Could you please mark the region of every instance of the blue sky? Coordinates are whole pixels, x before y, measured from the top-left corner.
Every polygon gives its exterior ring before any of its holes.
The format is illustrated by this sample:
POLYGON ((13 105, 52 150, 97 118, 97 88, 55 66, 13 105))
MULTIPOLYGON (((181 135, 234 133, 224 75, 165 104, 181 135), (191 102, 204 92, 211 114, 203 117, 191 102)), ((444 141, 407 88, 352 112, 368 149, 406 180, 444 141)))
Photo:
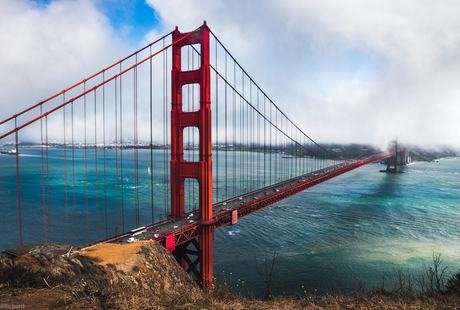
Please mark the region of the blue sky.
MULTIPOLYGON (((127 41, 130 45, 137 46, 149 31, 160 26, 153 8, 146 4, 145 0, 96 0, 94 2, 99 11, 108 17, 111 25, 121 38, 127 41)), ((54 1, 60 1, 58 0, 31 0, 37 4, 37 6, 42 9, 54 1)))
POLYGON ((178 27, 183 33, 195 29, 206 20, 210 28, 277 105, 310 135, 318 141, 372 143, 380 146, 397 136, 402 142, 424 144, 452 144, 460 146, 460 87, 460 18, 460 2, 453 0, 443 0, 432 2, 385 0, 329 0, 250 0, 5 0, 0 2, 0 36, 2 43, 0 50, 1 116, 17 105, 11 105, 19 92, 24 96, 19 102, 25 104, 47 96, 101 69, 101 64, 109 65, 178 27))
POLYGON ((95 3, 102 13, 106 14, 109 18, 112 26, 120 35, 124 39, 128 40, 131 45, 135 45, 142 40, 147 33, 151 30, 159 27, 159 23, 155 15, 153 8, 147 5, 144 0, 122 0, 118 1, 114 0, 101 0, 95 3))

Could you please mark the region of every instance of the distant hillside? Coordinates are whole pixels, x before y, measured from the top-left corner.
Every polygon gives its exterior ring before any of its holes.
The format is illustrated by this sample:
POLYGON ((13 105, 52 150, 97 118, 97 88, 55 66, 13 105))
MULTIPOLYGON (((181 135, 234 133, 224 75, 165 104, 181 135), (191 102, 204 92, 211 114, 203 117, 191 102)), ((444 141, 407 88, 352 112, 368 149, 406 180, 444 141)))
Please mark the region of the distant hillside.
POLYGON ((408 146, 409 150, 412 161, 433 161, 437 159, 451 157, 460 157, 460 151, 454 149, 450 147, 441 147, 429 149, 422 148, 414 146, 408 146))
MULTIPOLYGON (((418 146, 406 145, 399 145, 399 150, 407 148, 409 149, 410 156, 413 162, 420 161, 433 161, 437 159, 451 157, 460 157, 460 150, 452 148, 453 147, 444 146, 429 148, 423 148, 418 146)), ((325 149, 330 152, 344 158, 355 158, 364 155, 371 154, 379 150, 375 148, 370 145, 360 144, 349 144, 345 145, 337 144, 321 144, 325 149)))
POLYGON ((340 157, 350 159, 355 158, 360 156, 374 153, 378 150, 370 145, 362 144, 321 144, 327 151, 340 157))

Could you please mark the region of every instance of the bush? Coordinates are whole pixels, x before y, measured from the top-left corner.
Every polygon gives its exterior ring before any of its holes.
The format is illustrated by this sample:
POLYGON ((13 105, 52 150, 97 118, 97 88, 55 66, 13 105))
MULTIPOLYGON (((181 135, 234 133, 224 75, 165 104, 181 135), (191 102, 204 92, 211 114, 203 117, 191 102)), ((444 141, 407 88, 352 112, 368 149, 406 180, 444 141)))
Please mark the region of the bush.
POLYGON ((447 281, 446 287, 446 291, 449 293, 455 294, 459 294, 460 296, 460 270, 450 278, 447 281))

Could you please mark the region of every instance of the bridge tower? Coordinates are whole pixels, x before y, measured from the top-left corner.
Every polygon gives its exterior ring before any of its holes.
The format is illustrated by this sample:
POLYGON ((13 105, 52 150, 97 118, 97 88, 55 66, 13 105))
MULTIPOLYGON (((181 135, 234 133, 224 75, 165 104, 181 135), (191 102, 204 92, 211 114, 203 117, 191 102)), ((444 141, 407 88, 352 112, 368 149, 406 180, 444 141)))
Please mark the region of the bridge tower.
POLYGON ((396 140, 394 140, 389 143, 389 149, 391 149, 391 145, 393 142, 394 146, 394 157, 391 157, 386 160, 387 164, 387 166, 386 170, 380 170, 380 172, 400 173, 402 173, 405 171, 400 171, 398 168, 398 162, 399 164, 398 155, 399 155, 398 150, 398 141, 396 140))
POLYGON ((172 81, 171 142, 171 219, 179 218, 184 215, 184 182, 186 178, 197 179, 199 188, 199 204, 200 234, 198 242, 194 240, 183 245, 176 247, 174 254, 180 265, 189 272, 193 272, 201 286, 205 289, 211 288, 213 276, 213 250, 214 228, 212 204, 212 182, 211 129, 209 45, 209 29, 205 22, 199 30, 191 33, 180 33, 176 26, 171 39, 175 42, 172 47, 172 68, 171 77, 172 81), (185 127, 196 127, 199 131, 199 162, 184 161, 183 140, 183 132, 185 127), (181 71, 181 51, 182 47, 193 44, 200 44, 201 65, 197 70, 181 71), (198 111, 184 112, 182 106, 182 86, 187 84, 199 84, 200 97, 200 107, 198 111), (199 256, 193 263, 190 255, 199 256), (188 250, 188 245, 193 245, 196 249, 188 250))

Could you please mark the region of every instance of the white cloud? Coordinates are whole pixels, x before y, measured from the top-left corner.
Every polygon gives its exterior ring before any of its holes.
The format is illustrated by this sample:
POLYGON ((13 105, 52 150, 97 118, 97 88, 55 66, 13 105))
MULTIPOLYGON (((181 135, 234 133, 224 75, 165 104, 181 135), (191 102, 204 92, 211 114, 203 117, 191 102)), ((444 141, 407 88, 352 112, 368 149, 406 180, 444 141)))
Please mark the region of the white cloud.
POLYGON ((295 0, 249 1, 147 0, 162 20, 164 29, 172 29, 177 25, 181 31, 192 31, 206 19, 211 29, 234 55, 247 71, 285 113, 311 136, 320 141, 373 143, 379 145, 384 144, 384 140, 397 136, 403 142, 409 143, 432 144, 445 143, 460 146, 460 124, 457 120, 460 115, 460 75, 460 21, 458 17, 460 2, 454 1, 421 2, 413 0, 403 1, 301 1, 295 0))
POLYGON ((97 10, 93 2, 88 0, 76 0, 53 1, 48 5, 38 7, 33 1, 21 0, 5 0, 0 2, 0 39, 2 43, 0 47, 0 82, 2 86, 0 93, 0 103, 1 107, 0 118, 2 119, 33 105, 82 80, 117 61, 129 52, 125 45, 119 41, 113 32, 108 19, 97 10))
MULTIPOLYGON (((145 42, 152 41, 178 26, 180 31, 186 32, 197 28, 206 20, 211 29, 273 101, 309 135, 319 142, 350 142, 382 144, 396 136, 403 142, 429 144, 445 143, 460 146, 460 123, 458 119, 460 115, 460 20, 457 16, 460 6, 458 1, 419 2, 414 0, 400 1, 353 1, 239 0, 228 1, 218 0, 147 0, 162 23, 145 37, 145 42)), ((2 87, 0 93, 1 119, 32 105, 108 66, 132 52, 113 30, 107 17, 97 10, 93 0, 61 0, 39 7, 30 0, 5 0, 0 2, 0 80, 2 87)))

